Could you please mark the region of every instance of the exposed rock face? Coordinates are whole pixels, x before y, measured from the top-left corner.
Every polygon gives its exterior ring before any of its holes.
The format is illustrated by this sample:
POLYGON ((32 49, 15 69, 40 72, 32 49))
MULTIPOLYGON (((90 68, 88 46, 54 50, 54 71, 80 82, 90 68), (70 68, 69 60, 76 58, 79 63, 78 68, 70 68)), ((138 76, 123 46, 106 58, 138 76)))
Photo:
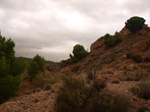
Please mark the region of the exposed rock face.
POLYGON ((90 51, 93 52, 100 48, 104 46, 104 37, 101 37, 93 43, 90 48, 90 51))
MULTIPOLYGON (((120 31, 120 33, 123 39, 123 41, 125 40, 126 42, 126 39, 131 40, 128 38, 134 38, 139 37, 143 39, 144 41, 145 39, 145 43, 146 45, 150 44, 150 28, 146 25, 144 25, 142 30, 139 32, 135 34, 132 34, 128 29, 124 28, 120 31)), ((104 37, 101 37, 95 41, 91 46, 90 51, 91 49, 91 53, 96 52, 94 51, 98 51, 105 50, 106 46, 104 44, 104 37)), ((140 39, 141 42, 135 41, 138 43, 142 43, 142 39, 141 41, 140 39)), ((121 43, 123 44, 125 43, 121 43)))

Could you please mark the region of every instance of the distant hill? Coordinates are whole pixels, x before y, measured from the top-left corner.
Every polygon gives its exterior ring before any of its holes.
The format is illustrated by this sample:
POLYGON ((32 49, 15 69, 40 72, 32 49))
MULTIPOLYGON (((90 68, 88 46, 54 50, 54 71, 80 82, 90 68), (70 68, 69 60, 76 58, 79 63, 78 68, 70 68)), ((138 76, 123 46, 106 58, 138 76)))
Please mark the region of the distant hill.
MULTIPOLYGON (((51 65, 53 65, 57 63, 52 61, 46 60, 46 64, 51 65)), ((23 57, 27 62, 28 63, 33 59, 31 58, 23 57)), ((17 56, 16 58, 18 58, 17 56)))

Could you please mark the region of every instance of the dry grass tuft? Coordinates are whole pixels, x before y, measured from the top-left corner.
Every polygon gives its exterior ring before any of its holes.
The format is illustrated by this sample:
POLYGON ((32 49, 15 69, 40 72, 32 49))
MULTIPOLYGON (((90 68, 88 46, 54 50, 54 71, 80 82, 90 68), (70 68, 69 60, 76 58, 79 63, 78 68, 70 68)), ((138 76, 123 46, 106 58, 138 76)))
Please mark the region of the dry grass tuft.
POLYGON ((34 81, 32 81, 35 86, 42 88, 47 87, 45 86, 50 85, 60 81, 62 78, 63 74, 58 74, 46 73, 40 72, 42 73, 37 74, 33 80, 34 81))

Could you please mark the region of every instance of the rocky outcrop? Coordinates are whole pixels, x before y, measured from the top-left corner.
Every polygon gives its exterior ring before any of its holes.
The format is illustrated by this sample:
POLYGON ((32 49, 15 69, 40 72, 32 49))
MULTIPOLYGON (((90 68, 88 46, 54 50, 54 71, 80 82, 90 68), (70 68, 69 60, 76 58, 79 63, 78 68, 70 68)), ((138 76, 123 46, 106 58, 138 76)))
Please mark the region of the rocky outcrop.
POLYGON ((92 52, 96 51, 100 48, 104 46, 104 37, 101 37, 93 43, 90 48, 91 53, 92 52))

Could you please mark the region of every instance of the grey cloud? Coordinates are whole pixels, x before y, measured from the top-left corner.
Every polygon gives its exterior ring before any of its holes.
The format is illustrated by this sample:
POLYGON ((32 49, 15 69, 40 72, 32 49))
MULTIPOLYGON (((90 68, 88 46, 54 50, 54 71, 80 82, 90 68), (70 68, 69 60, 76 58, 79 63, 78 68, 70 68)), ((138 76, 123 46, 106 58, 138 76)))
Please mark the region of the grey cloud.
POLYGON ((23 56, 32 57, 38 53, 42 56, 49 60, 60 61, 61 59, 65 59, 69 58, 69 53, 71 53, 74 45, 78 43, 84 45, 86 49, 89 49, 91 44, 100 37, 108 33, 112 34, 116 31, 120 31, 124 26, 125 21, 130 17, 136 15, 142 16, 146 19, 150 19, 149 12, 149 0, 142 1, 140 0, 104 0, 60 0, 4 0, 0 0, 0 28, 2 31, 2 35, 7 37, 7 38, 11 37, 15 41, 16 45, 16 56, 23 56))
POLYGON ((143 0, 145 1, 139 0, 133 0, 129 2, 126 2, 125 7, 126 7, 130 10, 131 10, 133 14, 133 12, 140 13, 145 13, 146 10, 147 12, 149 8, 150 10, 149 4, 150 6, 150 1, 148 0, 143 0))

